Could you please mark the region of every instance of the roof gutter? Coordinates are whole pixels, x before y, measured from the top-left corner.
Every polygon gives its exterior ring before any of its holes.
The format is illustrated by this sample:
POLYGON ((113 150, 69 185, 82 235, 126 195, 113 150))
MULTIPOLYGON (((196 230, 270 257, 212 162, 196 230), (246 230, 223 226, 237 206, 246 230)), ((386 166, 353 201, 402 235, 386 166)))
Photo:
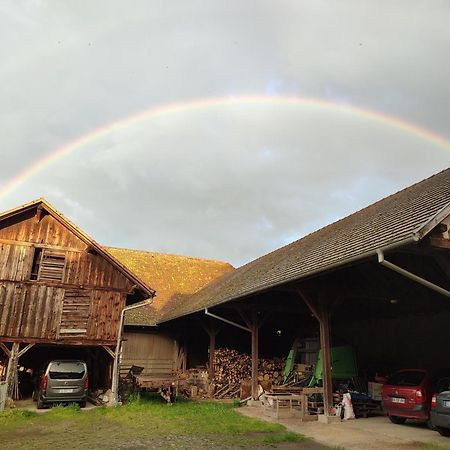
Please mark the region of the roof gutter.
POLYGON ((450 291, 447 290, 433 283, 398 266, 384 259, 384 253, 382 249, 378 249, 377 252, 378 258, 378 262, 383 266, 401 275, 435 291, 447 297, 450 297, 450 291))

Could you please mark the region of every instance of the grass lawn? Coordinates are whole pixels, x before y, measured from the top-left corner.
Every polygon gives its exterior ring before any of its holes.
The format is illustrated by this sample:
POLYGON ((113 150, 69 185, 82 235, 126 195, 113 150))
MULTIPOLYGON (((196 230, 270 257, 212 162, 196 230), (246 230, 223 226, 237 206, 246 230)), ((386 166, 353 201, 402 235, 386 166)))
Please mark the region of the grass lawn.
POLYGON ((121 449, 176 448, 194 449, 205 448, 248 448, 321 449, 325 448, 297 434, 287 432, 283 426, 241 416, 234 409, 232 405, 218 403, 181 401, 169 407, 158 399, 140 399, 121 407, 113 408, 97 408, 81 412, 75 404, 67 407, 58 406, 45 413, 22 410, 13 410, 0 413, 0 449, 121 449))

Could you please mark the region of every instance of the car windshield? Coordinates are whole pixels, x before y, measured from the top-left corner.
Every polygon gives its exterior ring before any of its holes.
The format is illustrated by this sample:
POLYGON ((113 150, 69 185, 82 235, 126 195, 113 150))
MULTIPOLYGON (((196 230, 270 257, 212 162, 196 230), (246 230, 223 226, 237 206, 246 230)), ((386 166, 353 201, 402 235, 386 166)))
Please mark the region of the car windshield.
POLYGON ((49 375, 50 379, 80 379, 84 377, 85 371, 85 365, 80 362, 54 362, 50 364, 49 375))
POLYGON ((450 391, 450 378, 443 378, 439 380, 437 384, 436 391, 438 393, 440 393, 444 391, 450 391))
POLYGON ((402 371, 396 373, 388 378, 386 385, 402 386, 415 386, 420 385, 423 380, 425 376, 425 372, 421 371, 402 371))

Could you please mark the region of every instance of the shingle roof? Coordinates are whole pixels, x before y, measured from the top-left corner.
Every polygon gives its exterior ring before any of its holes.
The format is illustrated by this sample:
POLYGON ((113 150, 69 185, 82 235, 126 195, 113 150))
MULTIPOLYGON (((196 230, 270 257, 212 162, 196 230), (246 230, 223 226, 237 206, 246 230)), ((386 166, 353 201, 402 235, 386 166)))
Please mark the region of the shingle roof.
POLYGON ((255 260, 225 275, 193 295, 186 301, 164 314, 160 320, 165 321, 215 305, 243 297, 290 281, 294 281, 329 269, 338 265, 343 265, 354 259, 363 258, 381 248, 400 243, 406 239, 415 236, 416 240, 420 239, 436 224, 433 217, 450 214, 450 168, 373 204, 349 216, 255 260))
POLYGON ((108 251, 138 277, 144 281, 150 283, 157 293, 151 305, 145 306, 126 313, 125 324, 130 325, 154 325, 164 316, 184 306, 184 302, 194 293, 224 274, 234 270, 232 266, 225 262, 176 255, 106 247, 108 251))

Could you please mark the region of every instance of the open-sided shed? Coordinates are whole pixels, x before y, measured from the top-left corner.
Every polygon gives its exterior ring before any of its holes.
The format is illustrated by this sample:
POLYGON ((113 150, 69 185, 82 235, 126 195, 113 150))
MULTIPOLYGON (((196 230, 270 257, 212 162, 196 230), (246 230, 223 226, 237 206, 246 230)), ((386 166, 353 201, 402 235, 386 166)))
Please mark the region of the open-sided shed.
MULTIPOLYGON (((440 359, 450 358, 446 343, 450 337, 445 323, 450 319, 449 288, 450 169, 447 169, 322 229, 226 274, 188 299, 159 319, 159 323, 172 324, 210 315, 217 321, 239 326, 238 331, 244 329, 251 334, 253 395, 256 397, 258 348, 267 344, 267 335, 260 339, 261 332, 267 324, 281 328, 285 325, 311 328, 311 317, 317 319, 324 364, 325 412, 329 413, 332 402, 332 391, 330 350, 332 340, 344 339, 358 348, 364 354, 363 358, 366 370, 372 364, 379 367, 383 364, 393 368, 409 363, 438 364, 440 359)), ((210 346, 214 349, 214 340, 212 336, 210 346)))

